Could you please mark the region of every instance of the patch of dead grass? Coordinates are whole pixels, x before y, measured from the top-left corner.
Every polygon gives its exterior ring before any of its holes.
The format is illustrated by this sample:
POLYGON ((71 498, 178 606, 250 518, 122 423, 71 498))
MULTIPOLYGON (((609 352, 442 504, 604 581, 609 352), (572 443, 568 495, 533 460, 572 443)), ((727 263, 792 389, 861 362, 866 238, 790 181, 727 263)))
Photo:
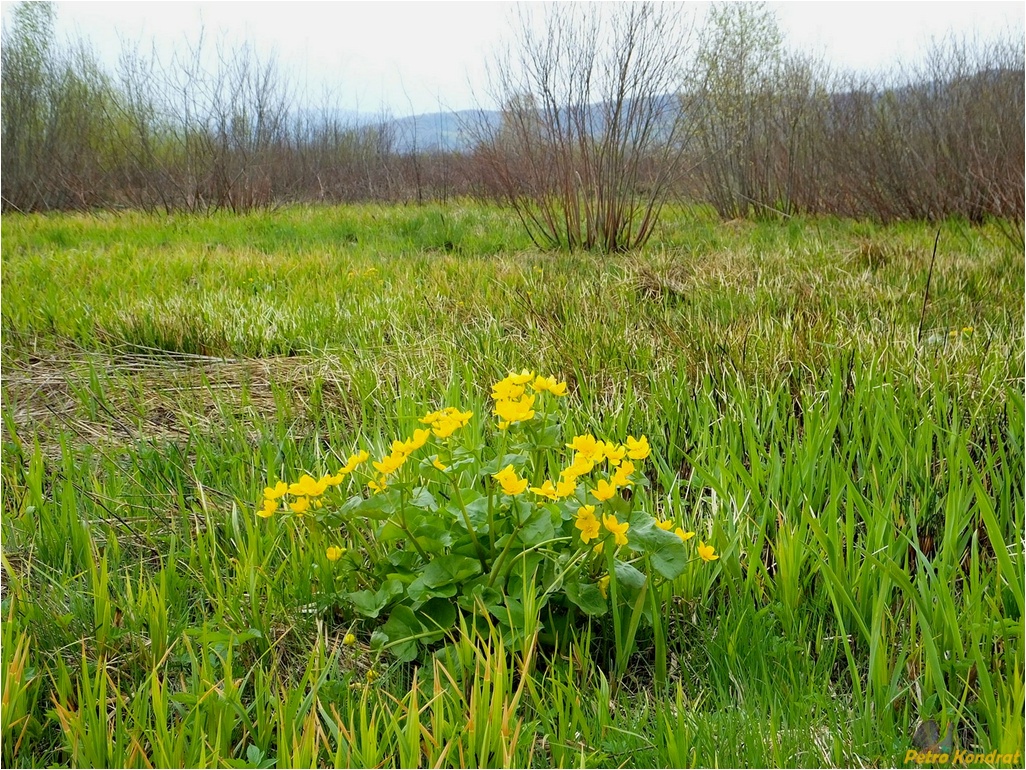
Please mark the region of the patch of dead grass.
POLYGON ((12 424, 3 424, 3 439, 12 441, 11 426, 19 437, 37 439, 45 456, 60 456, 59 435, 71 433, 79 443, 107 446, 140 442, 179 442, 195 431, 214 434, 235 421, 257 434, 261 424, 278 418, 280 394, 287 394, 290 409, 299 428, 310 411, 311 383, 319 379, 323 406, 344 410, 352 406, 351 381, 337 359, 310 356, 255 359, 227 359, 138 348, 123 348, 107 354, 68 346, 5 359, 2 374, 3 401, 12 424))

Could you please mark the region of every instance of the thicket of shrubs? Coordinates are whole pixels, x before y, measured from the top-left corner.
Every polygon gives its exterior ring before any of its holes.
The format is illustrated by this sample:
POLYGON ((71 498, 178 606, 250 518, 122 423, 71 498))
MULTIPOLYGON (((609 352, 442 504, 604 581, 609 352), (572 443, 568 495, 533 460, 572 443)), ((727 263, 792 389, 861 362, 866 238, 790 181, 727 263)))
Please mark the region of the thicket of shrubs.
MULTIPOLYGON (((642 63, 625 55, 600 64, 638 67, 660 62, 682 69, 654 82, 682 84, 676 93, 616 91, 617 110, 603 100, 592 114, 585 104, 546 104, 529 80, 508 76, 496 95, 506 104, 499 129, 478 126, 476 147, 463 153, 410 150, 393 121, 361 126, 331 110, 305 111, 295 104, 296 86, 273 58, 263 58, 251 49, 197 44, 168 60, 127 49, 114 71, 105 71, 87 45, 59 44, 54 35, 54 10, 48 3, 24 3, 15 8, 2 40, 2 171, 0 181, 3 211, 129 207, 174 211, 244 210, 295 201, 424 200, 469 195, 510 199, 525 193, 539 201, 581 177, 574 151, 599 169, 611 159, 630 159, 629 178, 593 177, 623 198, 653 201, 653 192, 711 203, 723 217, 824 213, 881 219, 998 216, 1021 220, 1024 208, 1024 53, 1021 39, 978 44, 953 39, 937 44, 923 64, 890 75, 892 86, 828 71, 820 62, 786 51, 771 14, 759 5, 723 4, 689 38, 688 64, 648 41, 652 57, 642 63), (559 179, 539 179, 537 158, 569 158, 568 171, 559 179), (560 133, 553 124, 576 108, 581 131, 560 133), (531 150, 534 177, 522 170, 525 146, 531 150), (611 121, 629 118, 623 132, 608 131, 611 121), (546 144, 553 136, 565 145, 546 144)), ((660 29, 634 12, 635 33, 660 29)), ((588 185, 573 191, 586 203, 595 196, 588 185)))

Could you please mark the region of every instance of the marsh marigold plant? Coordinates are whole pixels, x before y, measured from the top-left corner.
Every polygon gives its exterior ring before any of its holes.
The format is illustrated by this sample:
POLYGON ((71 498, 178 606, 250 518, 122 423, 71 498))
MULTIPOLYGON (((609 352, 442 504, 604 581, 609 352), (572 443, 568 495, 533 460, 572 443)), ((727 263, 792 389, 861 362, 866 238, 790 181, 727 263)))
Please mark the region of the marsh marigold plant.
POLYGON ((612 614, 618 652, 632 645, 637 621, 625 626, 621 618, 657 618, 659 589, 694 563, 696 569, 717 559, 712 545, 690 543, 693 536, 677 519, 654 517, 643 467, 652 452, 646 436, 596 436, 589 433, 564 437, 561 410, 568 383, 524 369, 492 384, 490 417, 472 426, 473 413, 452 405, 425 413, 411 430, 375 452, 358 448, 339 467, 318 475, 300 473, 295 481, 278 480, 266 487, 255 515, 300 520, 317 539, 333 590, 328 596, 373 627, 372 644, 406 661, 424 654, 456 627, 459 614, 485 615, 510 643, 516 644, 530 627, 555 636, 561 627, 612 614))

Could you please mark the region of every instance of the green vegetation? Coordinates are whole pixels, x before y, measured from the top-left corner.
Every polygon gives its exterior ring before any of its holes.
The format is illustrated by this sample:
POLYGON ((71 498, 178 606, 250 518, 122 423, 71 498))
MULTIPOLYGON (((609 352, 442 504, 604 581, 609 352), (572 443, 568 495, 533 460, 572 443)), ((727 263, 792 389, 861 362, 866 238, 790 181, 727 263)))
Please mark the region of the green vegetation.
POLYGON ((935 226, 826 219, 721 222, 704 209, 669 209, 645 250, 620 256, 538 252, 508 214, 470 203, 443 207, 298 207, 238 216, 4 215, 2 252, 3 430, 2 758, 4 766, 527 766, 894 765, 902 763, 921 719, 953 726, 955 746, 976 751, 1022 752, 1024 700, 1024 264, 1000 223, 943 222, 927 297, 935 226), (382 622, 354 606, 358 571, 328 557, 326 546, 362 548, 356 529, 319 530, 296 518, 257 516, 266 484, 335 471, 360 448, 379 460, 393 439, 408 437, 426 412, 451 405, 474 412, 466 430, 486 443, 498 436, 489 395, 493 383, 524 368, 567 381, 562 436, 648 437, 653 452, 639 467, 637 506, 698 534, 721 558, 692 564, 659 587, 657 623, 638 623, 629 658, 623 624, 578 617, 554 638, 544 612, 512 639, 493 616, 465 614, 409 663, 371 647, 382 622))

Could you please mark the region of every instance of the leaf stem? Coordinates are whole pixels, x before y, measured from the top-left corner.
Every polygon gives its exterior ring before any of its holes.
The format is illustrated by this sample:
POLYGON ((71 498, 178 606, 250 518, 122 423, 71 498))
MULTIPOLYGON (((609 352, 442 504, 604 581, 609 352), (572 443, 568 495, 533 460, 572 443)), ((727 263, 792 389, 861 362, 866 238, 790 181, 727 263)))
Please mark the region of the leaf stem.
POLYGON ((459 487, 453 478, 449 477, 450 482, 454 490, 454 496, 462 515, 469 534, 477 552, 480 563, 484 572, 488 572, 487 553, 483 548, 480 543, 470 520, 469 515, 463 502, 459 487))

